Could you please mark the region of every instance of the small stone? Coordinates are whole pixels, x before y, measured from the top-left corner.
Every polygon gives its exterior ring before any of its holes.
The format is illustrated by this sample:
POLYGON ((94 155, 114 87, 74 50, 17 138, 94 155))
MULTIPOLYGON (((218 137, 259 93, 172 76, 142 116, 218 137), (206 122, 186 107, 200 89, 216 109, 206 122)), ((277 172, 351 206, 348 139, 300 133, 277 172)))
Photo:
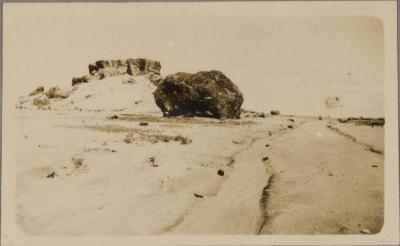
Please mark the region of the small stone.
POLYGON ((53 178, 58 175, 57 174, 55 171, 54 171, 52 172, 45 177, 49 178, 53 178))
POLYGON ((293 126, 292 125, 288 125, 288 128, 293 129, 293 126))
POLYGON ((219 175, 220 176, 224 176, 224 171, 220 169, 217 171, 218 176, 219 175))
POLYGON ((203 195, 198 195, 200 194, 193 193, 193 195, 197 198, 203 198, 203 195))
POLYGON ((83 158, 74 158, 76 157, 72 158, 72 160, 71 160, 74 167, 74 168, 78 169, 78 168, 82 167, 84 160, 83 158))
POLYGON ((150 125, 146 122, 140 122, 139 125, 141 126, 145 126, 150 125))
POLYGON ((261 160, 265 161, 269 159, 269 157, 265 157, 261 160))
POLYGON ((269 147, 271 145, 267 144, 266 143, 265 147, 269 147))
POLYGON ((372 165, 372 167, 380 167, 377 165, 372 165))
POLYGON ((114 115, 109 118, 111 119, 116 119, 120 118, 116 115, 114 115))
POLYGON ((277 110, 274 110, 270 111, 270 114, 273 115, 279 115, 280 113, 281 112, 277 110))

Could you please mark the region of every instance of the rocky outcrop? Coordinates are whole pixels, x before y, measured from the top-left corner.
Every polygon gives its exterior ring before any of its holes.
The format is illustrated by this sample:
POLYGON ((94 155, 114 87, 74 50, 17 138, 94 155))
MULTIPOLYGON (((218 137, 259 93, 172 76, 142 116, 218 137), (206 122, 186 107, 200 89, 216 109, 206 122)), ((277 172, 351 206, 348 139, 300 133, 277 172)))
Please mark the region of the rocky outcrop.
POLYGON ((161 66, 160 62, 146 59, 139 58, 137 59, 129 59, 127 60, 128 66, 127 73, 134 76, 145 74, 153 73, 154 74, 160 74, 161 66))
POLYGON ((46 96, 51 99, 52 98, 67 98, 69 95, 69 93, 65 91, 63 91, 58 87, 52 87, 46 92, 46 96))
POLYGON ((72 80, 72 86, 74 86, 78 84, 85 83, 89 82, 92 78, 91 76, 85 75, 86 76, 78 77, 74 77, 72 80))
POLYGON ((40 95, 33 100, 33 105, 34 105, 39 109, 47 109, 49 104, 49 98, 45 95, 40 95))
POLYGON ((177 73, 166 77, 161 82, 154 93, 154 97, 157 105, 162 111, 165 116, 170 116, 187 115, 217 118, 240 118, 240 108, 243 102, 243 97, 238 87, 220 71, 202 71, 194 74, 186 73, 177 73))
MULTIPOLYGON (((97 61, 93 64, 89 64, 88 69, 90 74, 80 77, 76 77, 72 79, 72 86, 82 83, 86 83, 92 80, 97 80, 102 79, 113 76, 128 74, 134 76, 149 74, 156 75, 160 75, 161 66, 160 62, 142 58, 135 58, 137 59, 119 60, 101 60, 97 61)), ((155 79, 155 81, 159 81, 159 79, 155 79)))
POLYGON ((33 96, 41 93, 44 92, 44 87, 42 86, 37 87, 34 91, 32 91, 29 95, 29 96, 33 96))
POLYGON ((127 61, 125 60, 101 60, 95 62, 97 63, 93 64, 89 64, 89 73, 96 78, 100 78, 100 79, 118 75, 122 75, 127 73, 128 68, 127 61))

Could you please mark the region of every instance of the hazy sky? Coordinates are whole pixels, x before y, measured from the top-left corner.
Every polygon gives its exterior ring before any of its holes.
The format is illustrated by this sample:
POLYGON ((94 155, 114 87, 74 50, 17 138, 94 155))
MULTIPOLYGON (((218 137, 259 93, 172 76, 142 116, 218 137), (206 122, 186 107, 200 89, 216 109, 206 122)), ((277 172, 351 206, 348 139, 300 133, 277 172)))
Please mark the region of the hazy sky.
POLYGON ((161 61, 163 76, 180 71, 191 72, 214 69, 222 71, 242 90, 245 99, 244 107, 264 111, 278 109, 285 114, 338 115, 383 115, 383 94, 384 64, 383 29, 378 19, 363 16, 345 17, 296 17, 294 12, 289 16, 274 16, 268 14, 268 6, 242 9, 239 5, 232 4, 225 8, 220 5, 176 3, 161 6, 153 3, 141 4, 105 4, 101 5, 87 4, 27 4, 9 5, 4 14, 4 34, 6 38, 4 45, 5 63, 11 65, 7 71, 15 84, 21 87, 21 95, 40 85, 49 85, 69 86, 72 77, 86 74, 88 64, 100 59, 121 59, 142 57, 161 61), (325 97, 336 96, 342 100, 342 108, 328 109, 325 104, 325 97))

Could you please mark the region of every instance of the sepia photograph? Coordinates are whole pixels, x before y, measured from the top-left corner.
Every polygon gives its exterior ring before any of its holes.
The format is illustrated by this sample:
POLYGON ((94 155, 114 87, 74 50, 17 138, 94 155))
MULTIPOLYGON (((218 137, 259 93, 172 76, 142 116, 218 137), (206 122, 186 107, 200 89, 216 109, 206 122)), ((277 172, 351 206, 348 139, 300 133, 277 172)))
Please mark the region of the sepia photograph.
POLYGON ((399 241, 398 224, 399 169, 398 162, 397 30, 396 1, 282 2, 239 2, 22 3, 3 3, 3 14, 2 217, 2 246, 23 245, 82 245, 78 239, 90 240, 83 245, 120 245, 118 240, 138 244, 259 244, 288 244, 287 236, 310 241, 306 244, 316 244, 313 238, 325 238, 322 243, 352 244, 352 236, 359 245, 380 242, 382 246, 399 241))

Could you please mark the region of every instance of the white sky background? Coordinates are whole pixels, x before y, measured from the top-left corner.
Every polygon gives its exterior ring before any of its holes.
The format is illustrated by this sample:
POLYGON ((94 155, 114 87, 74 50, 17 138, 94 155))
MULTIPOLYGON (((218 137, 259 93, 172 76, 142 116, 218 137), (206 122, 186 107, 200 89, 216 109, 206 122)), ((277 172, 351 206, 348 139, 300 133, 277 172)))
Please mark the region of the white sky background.
POLYGON ((383 29, 379 20, 371 17, 296 17, 296 11, 277 16, 270 13, 268 4, 246 7, 233 3, 227 5, 175 3, 171 4, 147 3, 136 4, 9 4, 4 13, 4 58, 10 70, 5 71, 17 86, 21 88, 21 96, 41 85, 66 87, 70 85, 72 77, 88 74, 88 64, 100 59, 121 59, 142 57, 161 61, 163 76, 177 72, 196 72, 202 70, 220 70, 239 86, 244 95, 244 108, 267 112, 273 109, 278 109, 285 114, 345 116, 383 116, 383 80, 384 62, 383 29), (343 108, 327 109, 324 99, 329 96, 338 96, 342 101, 343 108))

